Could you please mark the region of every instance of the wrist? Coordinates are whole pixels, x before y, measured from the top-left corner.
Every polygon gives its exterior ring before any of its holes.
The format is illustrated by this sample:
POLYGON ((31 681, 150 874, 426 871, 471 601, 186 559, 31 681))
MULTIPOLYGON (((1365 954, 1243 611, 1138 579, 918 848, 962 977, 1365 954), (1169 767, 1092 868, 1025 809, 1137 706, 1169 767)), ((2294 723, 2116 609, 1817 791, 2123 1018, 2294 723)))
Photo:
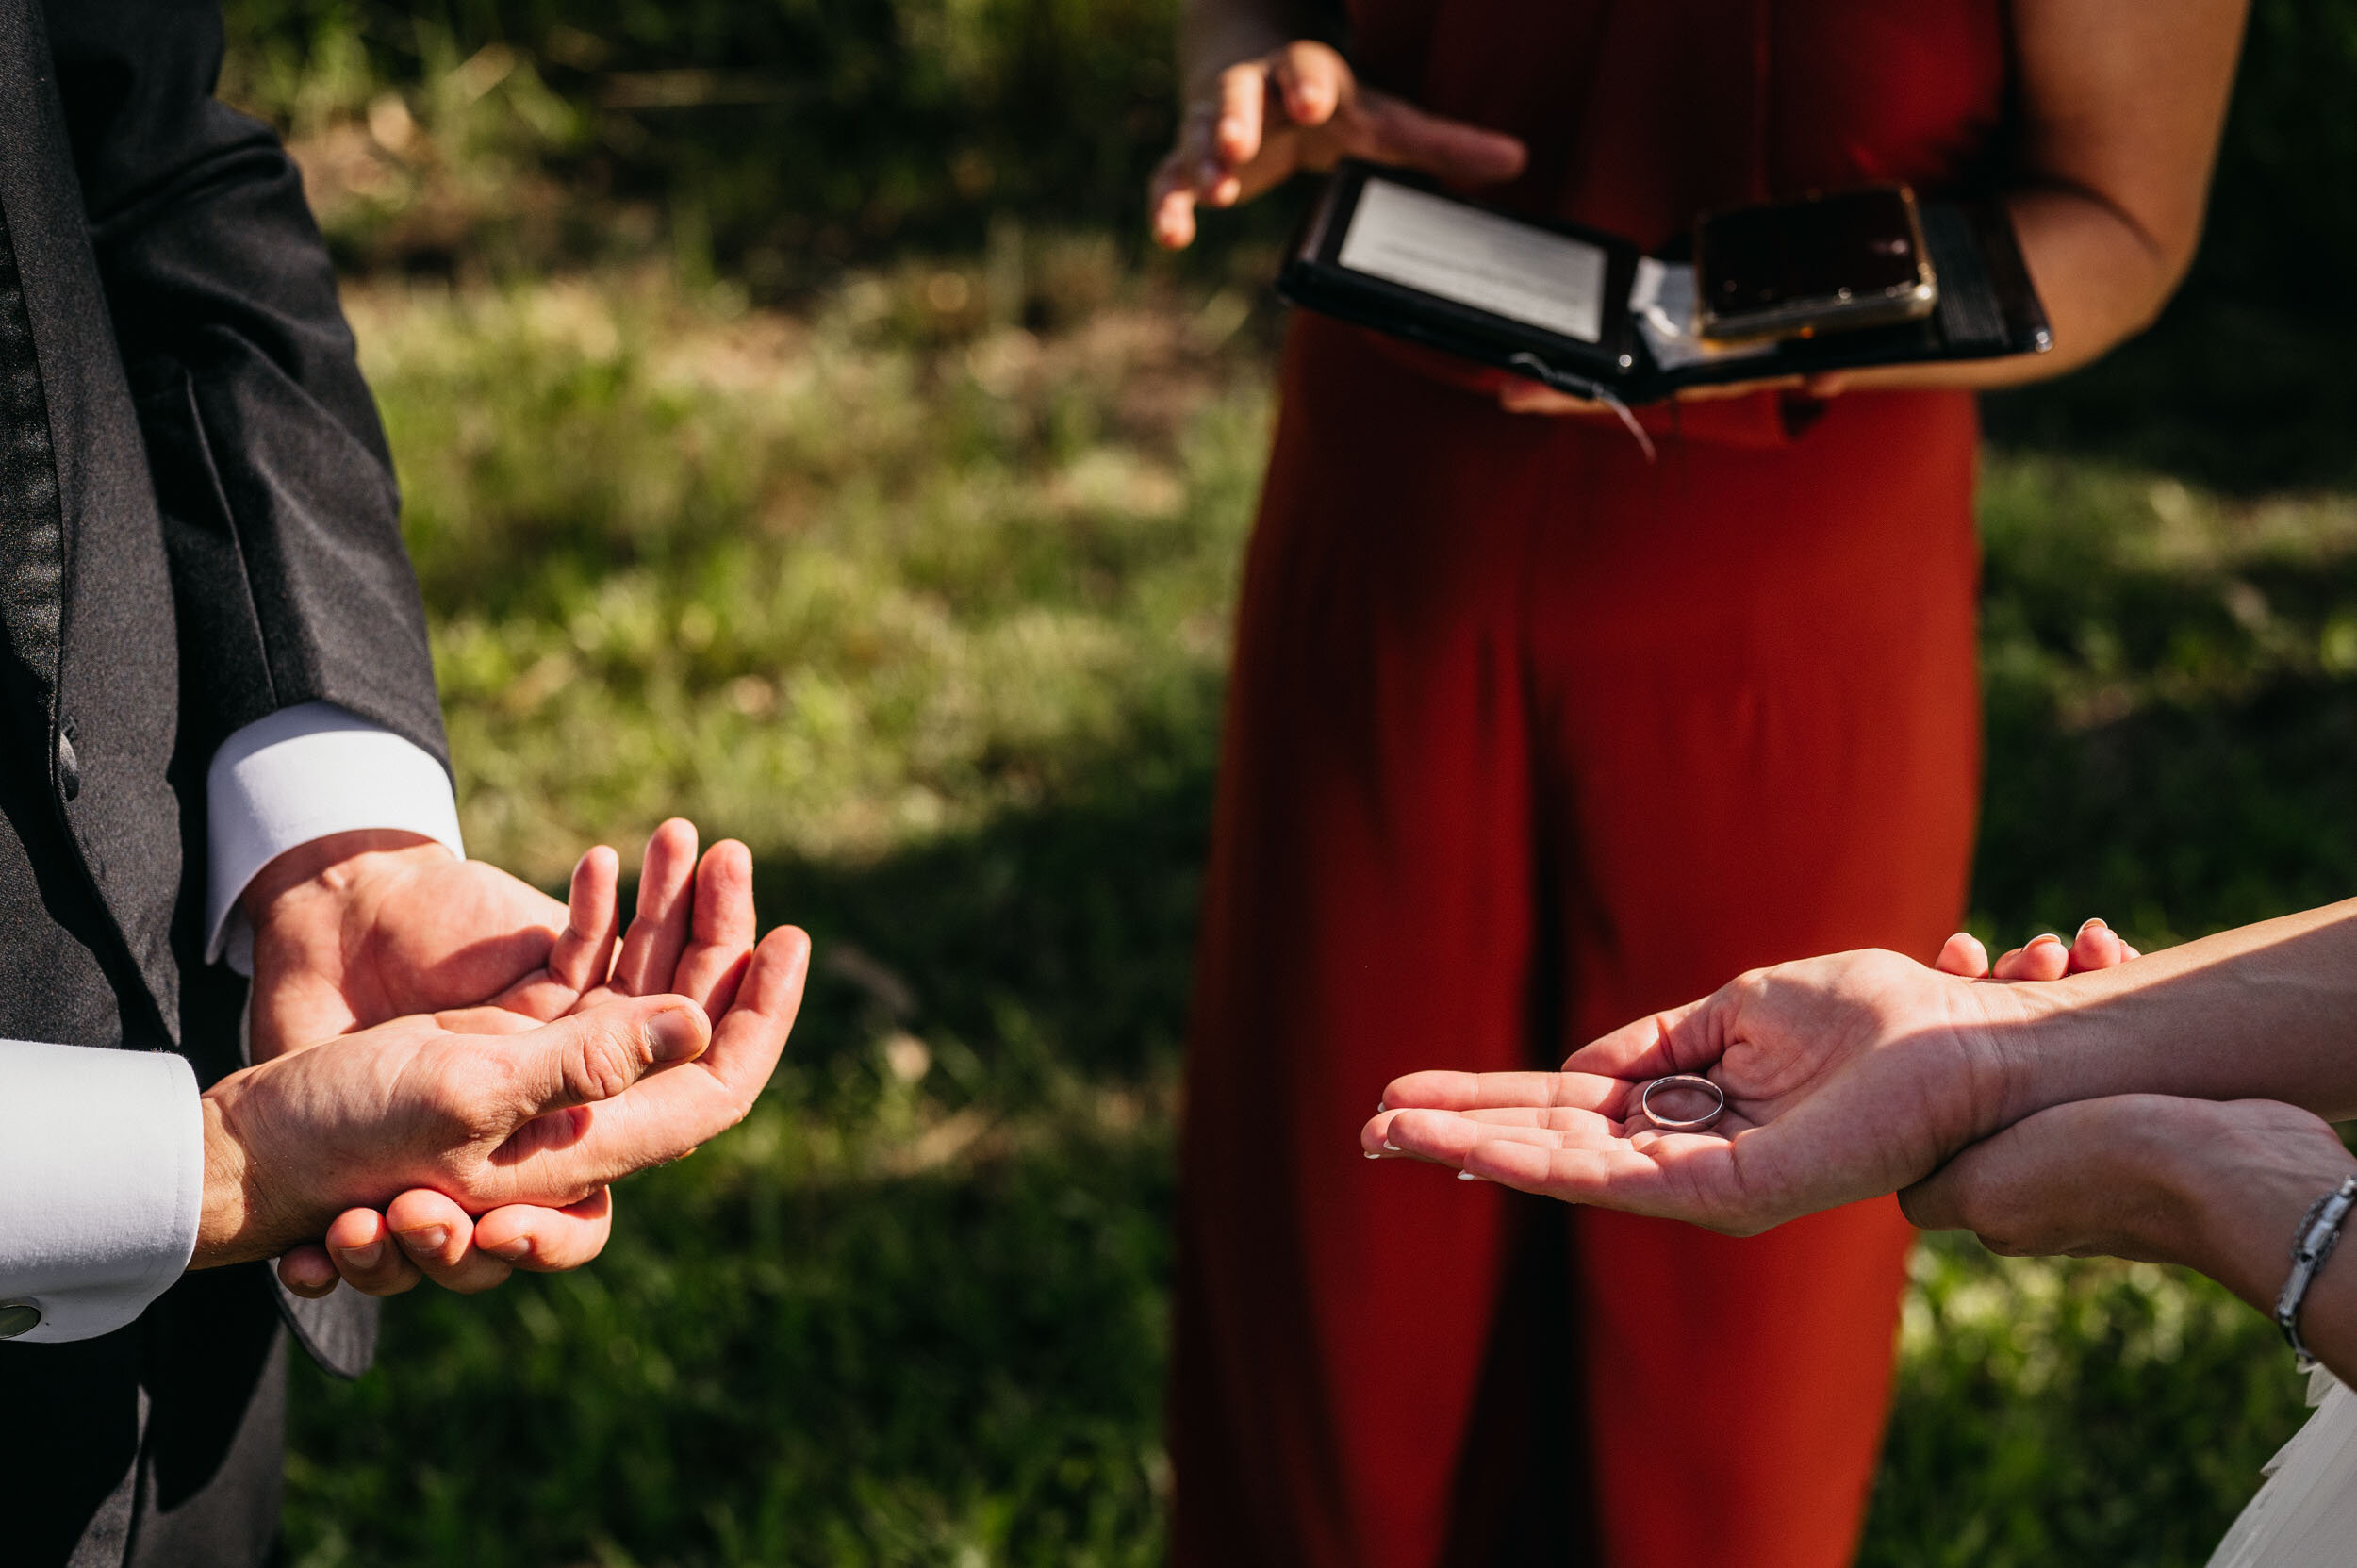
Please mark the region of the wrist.
MULTIPOLYGON (((2157 1181, 2172 1194, 2187 1220, 2175 1258, 2220 1281, 2249 1304, 2271 1317, 2291 1267, 2291 1249, 2310 1207, 2357 1168, 2328 1125, 2273 1102, 2238 1102, 2219 1109, 2232 1114, 2244 1104, 2266 1106, 2269 1121, 2298 1119, 2314 1127, 2314 1136, 2268 1132, 2264 1151, 2229 1138, 2208 1147, 2161 1147, 2158 1139, 2148 1154, 2157 1181)), ((2311 1296, 2322 1293, 2327 1279, 2349 1273, 2337 1249, 2318 1273, 2311 1296)))
POLYGON ((372 870, 403 861, 450 853, 439 842, 422 834, 399 829, 362 829, 322 835, 280 853, 256 873, 239 898, 239 906, 258 932, 277 911, 308 896, 345 897, 372 870))
POLYGON ((1988 1018, 1988 1047, 1999 1086, 1997 1130, 2060 1104, 2126 1092, 2128 1085, 2107 1088, 2076 1071, 2085 1063, 2102 1058, 2106 1049, 2102 1020, 2086 1005, 2082 975, 2048 982, 1984 982, 1975 988, 1985 995, 1988 1018))
POLYGON ((258 1176, 265 1162, 258 1160, 250 1143, 251 1131, 240 1114, 244 1083, 254 1069, 244 1069, 222 1081, 201 1097, 205 1178, 197 1239, 189 1267, 202 1269, 274 1256, 298 1236, 284 1236, 258 1176))

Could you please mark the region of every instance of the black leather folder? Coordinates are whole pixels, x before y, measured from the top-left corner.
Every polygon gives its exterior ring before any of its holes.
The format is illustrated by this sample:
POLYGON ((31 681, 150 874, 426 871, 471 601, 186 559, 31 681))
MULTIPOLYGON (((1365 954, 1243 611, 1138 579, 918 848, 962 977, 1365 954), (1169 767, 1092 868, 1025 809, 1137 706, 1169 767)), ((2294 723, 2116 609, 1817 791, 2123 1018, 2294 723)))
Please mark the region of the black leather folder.
POLYGON ((1686 387, 1892 365, 1986 358, 2046 352, 2052 337, 2003 206, 1992 199, 1925 197, 1918 200, 1923 240, 1937 274, 1937 304, 1920 320, 1737 345, 1714 345, 1695 336, 1691 324, 1692 269, 1673 257, 1647 257, 1628 239, 1576 225, 1510 214, 1466 201, 1403 172, 1348 160, 1334 170, 1277 281, 1280 295, 1294 305, 1539 380, 1570 393, 1629 404, 1657 402, 1686 387))

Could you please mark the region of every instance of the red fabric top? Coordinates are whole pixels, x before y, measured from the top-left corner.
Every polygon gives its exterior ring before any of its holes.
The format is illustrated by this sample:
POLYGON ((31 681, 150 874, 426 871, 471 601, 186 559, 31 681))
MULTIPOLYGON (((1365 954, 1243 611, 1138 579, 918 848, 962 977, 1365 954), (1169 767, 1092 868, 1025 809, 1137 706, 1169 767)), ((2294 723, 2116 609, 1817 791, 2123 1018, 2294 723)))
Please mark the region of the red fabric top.
POLYGON ((1986 167, 2004 114, 2011 49, 1999 0, 1346 0, 1355 28, 1353 62, 1366 80, 1438 112, 1523 137, 1532 155, 1524 177, 1481 198, 1593 225, 1656 249, 1689 232, 1697 212, 1713 206, 1887 177, 1932 189, 1971 178, 1986 167))

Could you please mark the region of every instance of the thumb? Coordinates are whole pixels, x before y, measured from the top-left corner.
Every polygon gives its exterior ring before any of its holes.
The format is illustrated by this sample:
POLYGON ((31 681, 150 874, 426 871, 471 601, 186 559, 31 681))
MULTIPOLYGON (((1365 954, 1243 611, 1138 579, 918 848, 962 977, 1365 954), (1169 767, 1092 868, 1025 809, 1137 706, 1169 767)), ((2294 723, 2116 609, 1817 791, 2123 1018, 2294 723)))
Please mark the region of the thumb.
POLYGON ((524 1117, 611 1099, 654 1070, 696 1058, 711 1039, 711 1026, 703 1011, 693 1001, 674 995, 617 999, 520 1034, 486 1038, 486 1049, 503 1056, 518 1094, 518 1109, 524 1117))
POLYGON ((1365 155, 1376 161, 1414 168, 1445 180, 1471 185, 1497 184, 1519 175, 1528 161, 1527 148, 1520 138, 1431 113, 1397 98, 1369 91, 1361 94, 1360 107, 1366 123, 1365 155))

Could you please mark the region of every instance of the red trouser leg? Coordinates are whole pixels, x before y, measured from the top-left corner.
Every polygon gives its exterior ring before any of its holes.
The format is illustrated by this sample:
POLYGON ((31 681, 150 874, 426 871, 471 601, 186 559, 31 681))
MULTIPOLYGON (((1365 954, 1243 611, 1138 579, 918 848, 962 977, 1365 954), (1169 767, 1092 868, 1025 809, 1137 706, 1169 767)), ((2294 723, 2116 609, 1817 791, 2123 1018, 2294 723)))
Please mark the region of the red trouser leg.
MULTIPOLYGON (((1747 967, 1810 953, 1884 945, 1929 961, 1962 913, 1977 791, 1979 723, 1974 648, 1976 555, 1969 509, 1976 425, 1963 400, 1856 397, 1834 403, 1805 438, 1806 466, 1781 453, 1718 452, 1660 476, 1620 450, 1559 469, 1556 491, 1581 498, 1542 533, 1549 613, 1533 617, 1541 742, 1554 762, 1550 808, 1575 824, 1550 876, 1565 892, 1570 1047, 1645 1012, 1704 994, 1747 967), (1594 525, 1610 517, 1647 520, 1627 532, 1594 525)), ((1735 1241, 1673 1224, 1590 1211, 1575 1216, 1592 1463, 1605 1562, 1833 1568, 1852 1556, 1879 1449, 1909 1229, 1887 1198, 1735 1241)))
MULTIPOLYGON (((1971 594, 1969 408, 1946 430, 1913 399, 1829 415, 1820 431, 1866 498, 1811 492, 1789 454, 1704 452, 1646 470, 1629 450, 1546 420, 1510 420, 1311 330, 1288 354, 1286 409, 1248 571, 1205 919, 1190 1064, 1173 1428, 1178 1564, 1430 1568, 1447 1552, 1459 1472, 1496 1434, 1477 1429, 1473 1403, 1508 1259, 1505 1198, 1420 1167, 1361 1163, 1352 1137, 1388 1078, 1426 1065, 1508 1068, 1561 1053, 1533 1001, 1555 987, 1574 1036, 1701 992, 1748 964, 1859 941, 1934 944, 1959 904, 1972 795, 1971 594), (1937 510, 1938 537, 1887 516, 1891 548, 1849 513, 1937 510), (1876 705, 1932 699, 1944 717, 1912 730, 1880 724, 1876 705), (1857 582, 1897 548, 1897 585, 1857 582)), ((1887 1207, 1832 1216, 1745 1244, 1588 1214, 1576 1219, 1597 1518, 1580 1523, 1615 1563, 1838 1563, 1854 1537, 1879 1428, 1905 1232, 1887 1207)))

